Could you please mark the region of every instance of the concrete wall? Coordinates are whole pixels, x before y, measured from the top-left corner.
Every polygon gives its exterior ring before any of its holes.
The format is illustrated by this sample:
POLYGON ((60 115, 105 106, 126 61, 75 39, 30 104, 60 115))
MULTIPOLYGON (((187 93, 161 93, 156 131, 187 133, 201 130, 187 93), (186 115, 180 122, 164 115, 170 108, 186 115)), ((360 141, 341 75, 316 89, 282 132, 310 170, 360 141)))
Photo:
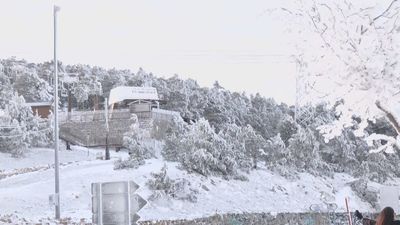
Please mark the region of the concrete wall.
MULTIPOLYGON (((276 215, 272 215, 268 213, 244 213, 242 214, 228 214, 220 215, 218 214, 210 217, 202 218, 191 220, 175 220, 153 221, 143 221, 137 223, 143 225, 344 225, 348 224, 348 217, 346 213, 280 213, 276 215)), ((366 217, 371 216, 369 215, 365 215, 366 217)))

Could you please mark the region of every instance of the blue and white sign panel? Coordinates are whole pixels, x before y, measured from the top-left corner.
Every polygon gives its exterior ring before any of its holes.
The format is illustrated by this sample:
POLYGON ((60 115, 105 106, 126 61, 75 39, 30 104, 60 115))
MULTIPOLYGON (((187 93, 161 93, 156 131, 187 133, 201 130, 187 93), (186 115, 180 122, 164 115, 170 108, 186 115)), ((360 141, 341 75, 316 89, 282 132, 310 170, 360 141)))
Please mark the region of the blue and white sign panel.
POLYGON ((134 193, 140 186, 132 181, 124 181, 122 182, 92 183, 92 209, 93 215, 92 219, 94 224, 105 225, 131 225, 137 223, 135 222, 141 218, 136 214, 147 202, 140 196, 134 193))

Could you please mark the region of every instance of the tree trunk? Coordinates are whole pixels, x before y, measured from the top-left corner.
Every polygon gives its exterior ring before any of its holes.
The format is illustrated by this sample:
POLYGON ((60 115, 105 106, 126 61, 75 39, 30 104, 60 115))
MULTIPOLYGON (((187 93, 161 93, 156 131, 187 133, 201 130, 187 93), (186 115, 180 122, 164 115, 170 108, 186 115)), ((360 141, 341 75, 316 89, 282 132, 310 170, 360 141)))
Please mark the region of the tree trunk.
POLYGON ((70 144, 67 140, 66 143, 66 150, 71 150, 70 144))
POLYGON ((376 103, 375 103, 378 108, 379 109, 384 112, 386 117, 392 125, 396 131, 399 136, 400 134, 400 125, 393 113, 383 106, 380 102, 381 101, 376 101, 376 103))
POLYGON ((96 112, 99 108, 99 106, 98 95, 94 95, 93 98, 93 102, 94 110, 96 110, 96 112))

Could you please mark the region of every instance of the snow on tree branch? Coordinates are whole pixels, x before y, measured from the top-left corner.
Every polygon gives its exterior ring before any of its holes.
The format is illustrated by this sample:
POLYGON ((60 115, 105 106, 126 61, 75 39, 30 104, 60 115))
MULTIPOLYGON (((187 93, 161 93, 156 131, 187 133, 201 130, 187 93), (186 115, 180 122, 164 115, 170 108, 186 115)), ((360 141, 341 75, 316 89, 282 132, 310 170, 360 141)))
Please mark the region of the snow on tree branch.
MULTIPOLYGON (((400 68, 398 62, 400 58, 400 28, 399 21, 400 7, 397 0, 386 0, 377 2, 363 1, 329 0, 321 2, 314 0, 298 0, 282 10, 285 15, 284 19, 288 21, 288 27, 297 51, 294 57, 301 63, 299 73, 311 87, 309 91, 310 101, 315 102, 327 101, 336 106, 336 121, 323 125, 319 129, 324 136, 326 141, 338 136, 346 127, 357 126, 356 136, 364 136, 368 122, 374 122, 377 118, 384 117, 391 123, 396 130, 398 135, 400 134, 399 118, 400 114, 395 113, 392 107, 400 102, 398 91, 400 84, 400 68), (356 123, 352 117, 360 118, 361 122, 356 123)), ((390 151, 389 146, 395 146, 395 142, 389 137, 380 139, 387 141, 384 147, 379 147, 378 151, 390 151)))

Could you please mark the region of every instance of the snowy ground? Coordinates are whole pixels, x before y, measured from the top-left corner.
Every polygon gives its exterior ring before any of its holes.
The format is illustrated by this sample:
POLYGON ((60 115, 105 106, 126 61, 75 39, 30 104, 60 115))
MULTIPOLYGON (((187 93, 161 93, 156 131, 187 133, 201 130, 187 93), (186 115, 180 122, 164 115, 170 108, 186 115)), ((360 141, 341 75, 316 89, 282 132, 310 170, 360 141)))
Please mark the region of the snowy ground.
MULTIPOLYGON (((309 211, 310 206, 314 204, 324 208, 324 202, 336 203, 338 207, 337 211, 345 211, 344 197, 349 196, 351 208, 366 211, 374 211, 371 207, 354 195, 347 183, 353 181, 353 178, 345 174, 336 174, 333 179, 327 178, 315 177, 309 174, 301 174, 301 179, 292 181, 286 179, 265 169, 254 170, 248 175, 249 181, 227 180, 215 177, 207 178, 188 173, 178 169, 176 163, 167 163, 168 169, 168 175, 171 179, 184 177, 190 180, 192 186, 199 190, 198 203, 168 199, 161 199, 154 202, 150 202, 139 212, 143 220, 190 218, 207 216, 217 213, 240 212, 302 212, 309 211)), ((145 165, 135 170, 113 170, 113 161, 121 157, 126 157, 126 152, 112 153, 112 161, 96 160, 96 153, 104 151, 96 149, 74 148, 73 151, 61 151, 60 156, 62 164, 60 171, 61 193, 61 208, 63 217, 70 217, 77 221, 82 218, 87 218, 87 222, 91 220, 91 200, 90 191, 91 183, 98 182, 132 180, 142 186, 137 192, 145 198, 149 197, 151 193, 144 184, 150 177, 150 172, 159 172, 164 163, 163 159, 152 159, 147 161, 145 165)), ((54 192, 54 169, 44 167, 53 161, 53 151, 49 149, 32 149, 27 158, 15 159, 4 154, 0 154, 0 175, 17 169, 22 173, 0 179, 0 215, 14 214, 32 221, 37 221, 42 218, 53 217, 54 210, 48 203, 49 195, 54 192), (43 169, 31 172, 21 169, 31 167, 43 167, 43 169)))
MULTIPOLYGON (((41 166, 54 164, 54 150, 45 148, 38 148, 36 149, 32 149, 26 153, 25 153, 24 157, 18 158, 13 158, 10 154, 0 153, 0 171, 4 170, 9 171, 15 169, 22 169, 24 168, 41 166)), ((95 155, 98 151, 77 146, 72 146, 72 151, 60 151, 60 163, 64 163, 78 161, 91 160, 95 159, 95 155)))

